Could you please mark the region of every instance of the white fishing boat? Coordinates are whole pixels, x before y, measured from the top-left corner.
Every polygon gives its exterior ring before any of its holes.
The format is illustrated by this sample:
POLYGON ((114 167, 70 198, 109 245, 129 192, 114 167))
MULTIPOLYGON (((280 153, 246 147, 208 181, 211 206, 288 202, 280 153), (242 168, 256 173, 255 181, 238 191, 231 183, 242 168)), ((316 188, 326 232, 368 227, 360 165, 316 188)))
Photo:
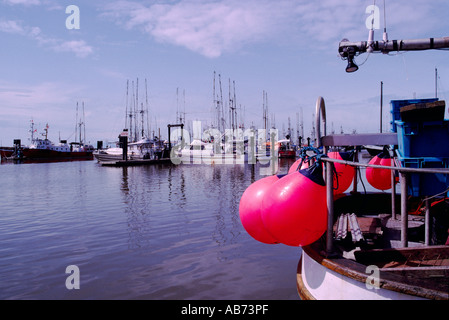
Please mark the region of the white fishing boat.
POLYGON ((206 142, 196 139, 187 146, 179 150, 177 154, 180 160, 184 163, 197 163, 214 164, 239 163, 244 164, 248 159, 248 155, 244 151, 244 145, 242 140, 240 144, 236 142, 234 143, 223 143, 206 142), (237 147, 239 144, 241 148, 237 147))
MULTIPOLYGON (((123 147, 115 147, 97 150, 92 154, 98 162, 106 162, 126 160, 132 161, 135 160, 156 160, 161 159, 164 155, 166 149, 165 145, 163 141, 148 139, 150 138, 144 138, 134 142, 132 142, 127 145, 127 151, 124 156, 123 147)), ((127 137, 127 130, 125 129, 122 135, 127 137)))
POLYGON ((213 158, 215 153, 214 150, 214 144, 212 143, 206 143, 200 140, 197 140, 197 139, 192 141, 189 145, 181 149, 178 154, 182 159, 209 159, 213 158))
MULTIPOLYGON (((98 162, 103 163, 115 163, 124 161, 131 162, 136 161, 139 163, 149 163, 156 160, 169 159, 169 149, 168 142, 156 137, 150 138, 149 118, 148 101, 148 97, 146 97, 146 109, 142 104, 140 110, 137 109, 138 103, 138 80, 135 94, 136 100, 132 104, 132 106, 128 106, 128 99, 129 81, 127 81, 127 95, 125 127, 119 136, 119 140, 114 147, 96 150, 93 155, 98 162), (139 122, 138 114, 141 118, 139 122)), ((146 88, 146 79, 145 86, 146 88)), ((134 81, 133 86, 134 89, 134 81)))

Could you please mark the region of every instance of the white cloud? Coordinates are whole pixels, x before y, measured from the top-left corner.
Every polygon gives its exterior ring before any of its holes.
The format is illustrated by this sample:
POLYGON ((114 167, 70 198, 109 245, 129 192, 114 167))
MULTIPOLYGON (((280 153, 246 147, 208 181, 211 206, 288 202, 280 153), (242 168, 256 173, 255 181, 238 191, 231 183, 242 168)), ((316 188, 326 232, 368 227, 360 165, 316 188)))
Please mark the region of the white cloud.
POLYGON ((54 50, 58 52, 73 52, 77 57, 84 58, 88 56, 93 53, 93 49, 91 46, 87 45, 85 41, 81 40, 77 40, 79 41, 68 41, 60 42, 53 47, 54 50))
POLYGON ((89 45, 83 40, 78 40, 66 41, 50 37, 42 33, 40 27, 31 27, 23 25, 22 21, 8 20, 0 20, 0 32, 15 34, 28 37, 36 41, 40 45, 48 47, 56 52, 70 52, 74 53, 77 57, 84 58, 90 55, 94 52, 93 47, 89 45))
POLYGON ((181 1, 177 3, 157 4, 146 6, 136 2, 120 1, 110 4, 106 9, 106 15, 114 18, 127 29, 138 28, 149 34, 158 41, 182 46, 208 57, 218 57, 224 52, 234 51, 249 43, 254 43, 273 36, 274 25, 283 14, 283 5, 272 1, 259 1, 255 3, 251 1, 233 1, 181 1))
POLYGON ((41 3, 41 1, 39 0, 3 0, 3 2, 12 5, 23 5, 27 6, 36 5, 40 5, 41 3))
POLYGON ((0 31, 3 32, 13 34, 26 35, 26 33, 27 33, 23 27, 20 22, 11 20, 7 20, 9 21, 0 21, 0 31))
MULTIPOLYGON (((116 23, 127 29, 139 29, 148 34, 157 41, 184 47, 208 57, 217 57, 226 52, 235 52, 249 44, 263 42, 275 42, 279 40, 299 42, 309 47, 319 47, 333 45, 346 37, 354 41, 366 40, 368 32, 364 24, 368 16, 365 11, 366 7, 372 4, 372 0, 355 0, 337 1, 333 0, 311 1, 302 0, 298 1, 288 0, 273 1, 269 0, 247 0, 243 1, 231 0, 192 0, 157 2, 152 4, 142 4, 141 2, 121 0, 112 2, 104 8, 104 15, 114 19, 116 23)), ((418 22, 430 19, 440 0, 433 2, 416 0, 405 2, 387 2, 387 16, 391 33, 399 35, 407 31, 409 36, 415 36, 428 31, 436 25, 433 21, 423 24, 418 22)), ((375 34, 380 37, 381 31, 375 34)), ((383 9, 382 4, 377 4, 383 9)))
POLYGON ((70 101, 70 96, 79 89, 53 82, 44 82, 39 84, 29 85, 19 85, 0 83, 0 104, 5 107, 3 111, 9 110, 13 113, 16 107, 33 109, 40 106, 45 107, 49 105, 53 105, 64 104, 70 101))

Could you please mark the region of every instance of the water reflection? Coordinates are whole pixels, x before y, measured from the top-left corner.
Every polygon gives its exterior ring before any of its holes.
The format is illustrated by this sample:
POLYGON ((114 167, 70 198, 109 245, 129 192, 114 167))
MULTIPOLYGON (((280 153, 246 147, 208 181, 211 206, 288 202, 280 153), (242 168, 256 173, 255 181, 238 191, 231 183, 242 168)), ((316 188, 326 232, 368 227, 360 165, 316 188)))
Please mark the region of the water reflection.
POLYGON ((292 296, 296 298, 295 270, 299 256, 296 248, 264 245, 249 237, 241 225, 238 213, 238 206, 241 195, 250 184, 262 177, 258 166, 244 165, 206 165, 158 166, 119 168, 104 168, 92 162, 0 166, 2 181, 7 187, 0 190, 4 209, 0 215, 0 239, 3 245, 0 249, 0 299, 7 299, 209 299, 282 299, 292 296), (65 268, 73 263, 81 269, 81 291, 68 291, 64 285, 66 279, 65 268))
MULTIPOLYGON (((255 181, 263 177, 259 165, 191 165, 171 166, 163 165, 157 166, 121 168, 122 172, 122 182, 120 187, 123 197, 129 237, 128 243, 130 248, 150 247, 152 242, 156 241, 162 246, 167 246, 188 241, 204 241, 205 237, 211 240, 216 245, 218 261, 224 261, 230 258, 228 247, 236 244, 244 231, 241 225, 238 210, 240 197, 248 186, 255 181)), ((286 172, 291 161, 287 162, 281 161, 279 169, 286 172)))

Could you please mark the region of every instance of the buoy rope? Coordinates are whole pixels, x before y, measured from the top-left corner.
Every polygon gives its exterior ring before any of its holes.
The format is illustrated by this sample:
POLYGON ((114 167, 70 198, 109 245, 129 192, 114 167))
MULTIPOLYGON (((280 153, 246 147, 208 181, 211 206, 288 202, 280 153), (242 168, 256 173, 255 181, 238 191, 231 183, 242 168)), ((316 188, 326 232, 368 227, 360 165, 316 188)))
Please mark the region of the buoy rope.
POLYGON ((312 160, 317 159, 314 161, 320 162, 322 154, 320 150, 316 148, 308 146, 302 148, 299 154, 299 159, 300 157, 301 161, 295 171, 299 171, 301 168, 304 162, 308 162, 309 163, 309 165, 312 160), (315 154, 313 155, 307 154, 312 152, 315 154))
MULTIPOLYGON (((313 166, 312 165, 308 168, 312 170, 312 167, 320 166, 322 163, 322 159, 325 158, 329 158, 328 156, 324 154, 318 149, 313 147, 307 146, 308 147, 303 147, 300 152, 299 157, 301 161, 295 171, 299 171, 305 161, 310 163, 310 161, 315 160, 313 166), (313 151, 314 154, 310 155, 313 151)), ((337 187, 333 186, 333 190, 338 190, 339 186, 339 180, 338 173, 336 169, 334 164, 332 162, 332 167, 333 175, 335 178, 336 186, 337 187)))

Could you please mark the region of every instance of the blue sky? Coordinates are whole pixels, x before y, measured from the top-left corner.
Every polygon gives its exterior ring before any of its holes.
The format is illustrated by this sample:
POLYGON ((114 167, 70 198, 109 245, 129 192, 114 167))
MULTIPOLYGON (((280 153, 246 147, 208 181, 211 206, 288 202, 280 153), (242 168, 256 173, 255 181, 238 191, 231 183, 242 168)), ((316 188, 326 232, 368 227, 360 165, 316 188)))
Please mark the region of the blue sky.
MULTIPOLYGON (((435 67, 439 74, 439 98, 445 99, 449 89, 449 53, 443 50, 389 55, 376 54, 359 56, 356 60, 361 69, 353 74, 345 73, 346 62, 338 57, 338 43, 344 38, 354 41, 367 40, 366 9, 373 1, 353 0, 295 1, 285 0, 277 1, 259 0, 105 1, 0 0, 0 145, 12 145, 13 139, 19 138, 27 145, 30 120, 35 122, 39 131, 49 124, 49 138, 56 142, 59 137, 73 141, 76 121, 76 104, 84 102, 87 139, 94 144, 97 140, 114 141, 125 124, 126 98, 126 84, 139 81, 139 103, 145 103, 145 78, 148 90, 148 102, 152 129, 160 127, 163 137, 167 134, 167 124, 176 122, 176 111, 185 109, 187 121, 200 120, 205 125, 212 122, 214 72, 221 77, 226 108, 229 80, 235 83, 239 117, 248 126, 263 127, 262 113, 263 91, 267 92, 270 117, 279 129, 287 128, 290 116, 292 127, 296 130, 297 114, 302 112, 305 135, 310 135, 317 97, 323 96, 326 102, 328 130, 365 133, 379 131, 380 82, 384 81, 384 128, 389 128, 389 103, 390 99, 427 98, 435 96, 435 67), (80 9, 80 29, 66 29, 66 8, 74 3, 80 9)), ((449 3, 443 0, 385 1, 389 39, 415 39, 447 36, 449 3)), ((381 39, 383 30, 375 30, 376 41, 381 39)), ((383 9, 383 1, 377 1, 376 5, 383 9)), ((385 25, 382 13, 381 28, 385 25)))

